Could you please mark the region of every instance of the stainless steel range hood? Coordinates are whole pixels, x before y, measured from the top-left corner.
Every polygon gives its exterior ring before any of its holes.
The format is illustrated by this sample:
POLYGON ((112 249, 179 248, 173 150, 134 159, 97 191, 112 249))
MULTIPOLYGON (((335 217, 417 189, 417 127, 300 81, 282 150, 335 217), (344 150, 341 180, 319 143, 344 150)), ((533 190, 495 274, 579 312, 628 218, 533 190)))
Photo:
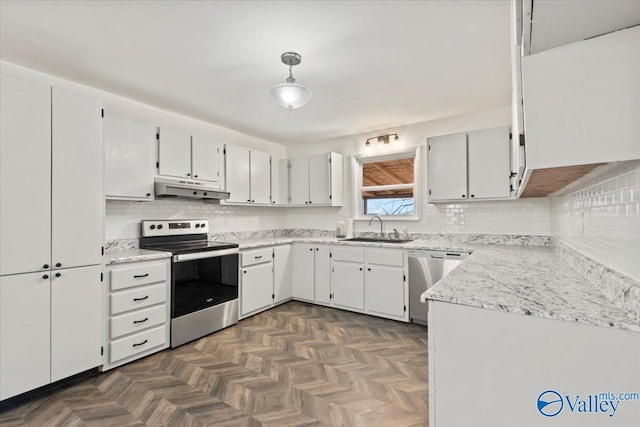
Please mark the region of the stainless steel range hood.
POLYGON ((217 200, 224 200, 230 198, 230 193, 222 191, 209 183, 203 181, 193 180, 189 180, 181 178, 159 177, 155 177, 155 183, 154 188, 156 197, 171 197, 196 199, 217 200))

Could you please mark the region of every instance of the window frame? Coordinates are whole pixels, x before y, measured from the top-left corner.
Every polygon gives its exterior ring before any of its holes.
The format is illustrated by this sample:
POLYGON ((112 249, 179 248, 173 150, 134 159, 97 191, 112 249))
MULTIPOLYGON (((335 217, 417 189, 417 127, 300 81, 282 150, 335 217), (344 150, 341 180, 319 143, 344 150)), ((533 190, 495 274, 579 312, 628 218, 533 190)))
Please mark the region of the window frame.
POLYGON ((421 208, 423 201, 421 189, 420 171, 422 170, 423 160, 423 150, 422 145, 388 154, 368 156, 360 155, 354 155, 352 159, 354 210, 354 220, 368 221, 375 215, 369 214, 363 214, 363 201, 362 197, 363 189, 370 191, 406 188, 413 188, 414 208, 414 215, 378 215, 382 220, 389 221, 419 221, 421 217, 421 208), (414 184, 404 184, 362 187, 363 164, 390 160, 405 159, 408 158, 414 158, 414 184))

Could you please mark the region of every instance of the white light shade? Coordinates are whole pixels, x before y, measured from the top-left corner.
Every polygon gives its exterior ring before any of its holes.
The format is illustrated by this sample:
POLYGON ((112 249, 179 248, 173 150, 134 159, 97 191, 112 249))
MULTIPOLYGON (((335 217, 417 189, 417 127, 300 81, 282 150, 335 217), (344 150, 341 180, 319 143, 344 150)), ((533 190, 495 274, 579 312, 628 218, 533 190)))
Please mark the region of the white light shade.
POLYGON ((280 105, 290 109, 298 108, 306 104, 312 98, 312 91, 306 87, 296 83, 283 83, 273 86, 271 89, 271 93, 280 105))

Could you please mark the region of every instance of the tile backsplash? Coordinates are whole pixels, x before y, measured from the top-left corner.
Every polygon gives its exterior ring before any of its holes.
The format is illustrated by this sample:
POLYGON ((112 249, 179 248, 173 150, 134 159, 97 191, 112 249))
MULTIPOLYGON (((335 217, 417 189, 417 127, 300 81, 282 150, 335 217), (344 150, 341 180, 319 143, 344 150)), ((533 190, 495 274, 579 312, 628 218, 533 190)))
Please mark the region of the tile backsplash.
POLYGON ((640 282, 640 159, 601 166, 551 197, 551 221, 553 235, 568 246, 599 262, 640 282))

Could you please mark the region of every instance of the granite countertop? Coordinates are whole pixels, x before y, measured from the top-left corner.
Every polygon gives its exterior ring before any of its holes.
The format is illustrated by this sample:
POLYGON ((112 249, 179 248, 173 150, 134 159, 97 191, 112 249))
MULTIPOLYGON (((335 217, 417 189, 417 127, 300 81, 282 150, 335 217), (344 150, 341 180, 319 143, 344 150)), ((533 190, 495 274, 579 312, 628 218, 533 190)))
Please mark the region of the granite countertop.
POLYGON ((169 252, 140 249, 127 249, 125 250, 118 250, 106 251, 104 259, 105 265, 110 265, 133 262, 145 261, 169 258, 173 255, 169 252))
MULTIPOLYGON (((631 314, 624 311, 585 278, 551 247, 507 244, 495 244, 460 242, 435 239, 420 240, 404 243, 351 242, 329 237, 264 237, 245 240, 235 240, 241 250, 293 243, 326 244, 351 246, 392 248, 410 250, 440 250, 473 252, 470 256, 443 279, 421 296, 423 301, 427 299, 519 314, 635 331, 640 331, 640 321, 631 314)), ((112 264, 170 257, 171 253, 137 249, 123 251, 114 250, 106 254, 106 264, 112 264)))

